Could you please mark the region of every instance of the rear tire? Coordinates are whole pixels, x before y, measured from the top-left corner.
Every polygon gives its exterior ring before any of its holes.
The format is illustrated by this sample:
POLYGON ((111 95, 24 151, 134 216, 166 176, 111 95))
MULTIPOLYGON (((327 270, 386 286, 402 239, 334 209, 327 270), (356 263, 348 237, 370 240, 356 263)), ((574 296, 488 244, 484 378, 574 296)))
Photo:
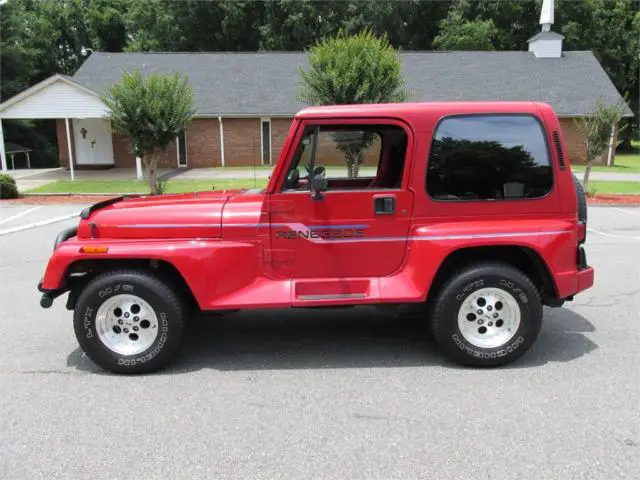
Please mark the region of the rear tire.
POLYGON ((74 328, 77 340, 88 357, 101 367, 116 373, 147 373, 160 369, 170 361, 179 345, 183 330, 185 311, 182 301, 164 281, 147 272, 134 270, 119 270, 101 274, 89 282, 79 296, 74 313, 74 328))
POLYGON ((587 222, 587 205, 586 196, 582 185, 576 176, 572 173, 573 181, 575 186, 577 198, 577 204, 578 220, 586 224, 587 222))
POLYGON ((440 290, 435 300, 431 320, 431 329, 434 337, 444 354, 459 364, 484 367, 504 365, 515 361, 529 349, 537 337, 541 326, 543 310, 539 292, 529 278, 520 271, 508 265, 492 263, 474 265, 459 271, 450 277, 440 290))

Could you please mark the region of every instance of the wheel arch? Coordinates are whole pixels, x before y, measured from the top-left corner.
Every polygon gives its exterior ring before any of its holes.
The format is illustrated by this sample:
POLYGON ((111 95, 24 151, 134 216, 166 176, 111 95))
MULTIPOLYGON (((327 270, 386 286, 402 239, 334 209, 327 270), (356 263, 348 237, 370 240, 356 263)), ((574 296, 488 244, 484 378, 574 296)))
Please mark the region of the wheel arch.
POLYGON ((74 310, 77 298, 88 282, 96 276, 108 271, 122 269, 135 269, 155 274, 175 287, 178 293, 184 300, 187 306, 192 309, 199 309, 200 307, 192 290, 184 276, 176 266, 164 259, 126 258, 121 259, 115 258, 96 259, 79 259, 69 265, 63 277, 65 283, 71 287, 66 307, 70 310, 74 310))
POLYGON ((527 275, 538 289, 544 304, 550 306, 559 306, 563 303, 558 297, 557 288, 548 266, 540 254, 530 247, 519 245, 498 245, 494 246, 480 246, 462 247, 449 253, 440 265, 434 277, 428 292, 427 299, 434 297, 445 282, 454 272, 465 266, 475 263, 490 261, 505 263, 521 271, 527 275))

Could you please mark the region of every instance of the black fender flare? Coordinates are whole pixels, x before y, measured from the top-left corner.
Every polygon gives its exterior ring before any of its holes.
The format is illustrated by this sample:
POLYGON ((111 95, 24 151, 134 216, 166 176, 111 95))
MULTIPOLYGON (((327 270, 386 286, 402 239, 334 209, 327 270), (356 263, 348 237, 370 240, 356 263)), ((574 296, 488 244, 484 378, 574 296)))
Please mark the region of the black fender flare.
POLYGON ((73 226, 75 227, 70 227, 63 230, 58 234, 55 240, 53 250, 55 251, 60 244, 72 237, 77 235, 78 226, 73 226))

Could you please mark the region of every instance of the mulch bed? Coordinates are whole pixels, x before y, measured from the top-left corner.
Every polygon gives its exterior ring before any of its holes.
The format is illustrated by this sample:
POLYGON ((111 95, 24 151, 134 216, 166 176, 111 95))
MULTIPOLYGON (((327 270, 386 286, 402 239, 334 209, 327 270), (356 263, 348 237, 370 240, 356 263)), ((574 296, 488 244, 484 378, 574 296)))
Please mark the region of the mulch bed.
POLYGON ((595 197, 588 197, 588 204, 610 204, 623 205, 640 206, 640 194, 596 194, 595 197))

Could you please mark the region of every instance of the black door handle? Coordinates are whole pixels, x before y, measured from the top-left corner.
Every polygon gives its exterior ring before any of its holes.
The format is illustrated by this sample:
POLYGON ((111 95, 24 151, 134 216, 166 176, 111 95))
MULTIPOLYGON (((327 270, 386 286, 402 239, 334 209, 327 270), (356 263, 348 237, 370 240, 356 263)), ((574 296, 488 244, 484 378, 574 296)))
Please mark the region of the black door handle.
POLYGON ((395 213, 396 207, 396 201, 395 197, 388 196, 390 197, 378 197, 374 198, 374 210, 375 214, 386 215, 395 213))

